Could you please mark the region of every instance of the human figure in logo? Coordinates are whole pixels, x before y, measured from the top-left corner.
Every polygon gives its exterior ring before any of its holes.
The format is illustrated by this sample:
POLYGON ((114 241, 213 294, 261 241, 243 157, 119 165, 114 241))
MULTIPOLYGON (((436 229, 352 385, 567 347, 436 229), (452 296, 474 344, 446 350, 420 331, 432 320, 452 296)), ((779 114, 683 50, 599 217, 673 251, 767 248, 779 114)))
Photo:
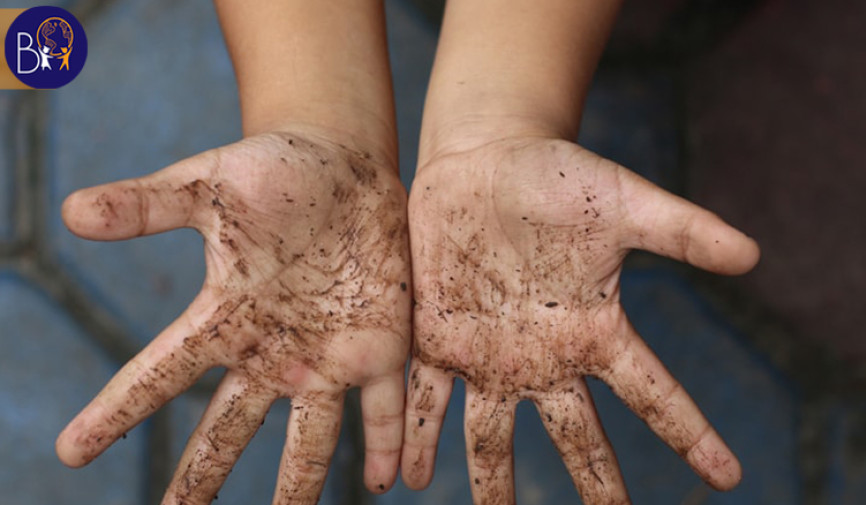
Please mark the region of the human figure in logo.
POLYGON ((62 62, 58 70, 63 70, 64 66, 69 71, 69 60, 71 53, 71 47, 64 47, 60 49, 65 55, 58 57, 62 62))
MULTIPOLYGON (((43 45, 41 55, 41 62, 40 69, 44 69, 53 70, 48 59, 55 58, 49 54, 49 48, 43 45)), ((67 66, 68 69, 68 62, 66 62, 67 66)), ((68 58, 68 54, 67 56, 64 58, 68 58)))

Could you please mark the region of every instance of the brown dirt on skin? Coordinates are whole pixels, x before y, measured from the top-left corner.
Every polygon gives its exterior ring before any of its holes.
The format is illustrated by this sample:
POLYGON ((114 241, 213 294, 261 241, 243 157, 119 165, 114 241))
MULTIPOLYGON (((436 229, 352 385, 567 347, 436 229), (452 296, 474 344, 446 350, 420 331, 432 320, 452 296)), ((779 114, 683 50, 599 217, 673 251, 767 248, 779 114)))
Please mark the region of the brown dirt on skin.
MULTIPOLYGON (((384 180, 377 171, 380 163, 365 152, 323 148, 298 137, 286 137, 289 152, 279 157, 281 170, 292 170, 325 188, 313 195, 293 190, 285 192, 267 180, 254 199, 247 199, 242 188, 228 180, 197 180, 170 190, 179 198, 189 199, 191 211, 200 217, 208 262, 207 286, 223 300, 183 340, 182 346, 148 369, 144 370, 125 396, 125 406, 104 425, 91 428, 83 442, 95 455, 144 417, 169 400, 166 384, 191 384, 208 368, 221 364, 246 377, 248 395, 285 396, 297 391, 286 371, 300 367, 328 380, 338 392, 353 385, 343 379, 347 372, 345 357, 334 353, 333 347, 350 345, 359 333, 379 333, 384 338, 403 340, 405 321, 397 309, 408 288, 408 241, 404 213, 405 195, 399 181, 384 180), (315 164, 315 173, 303 173, 304 159, 315 164)), ((224 479, 237 456, 225 454, 226 448, 236 447, 239 434, 253 433, 263 420, 245 415, 237 398, 229 400, 208 437, 210 449, 178 474, 182 495, 194 496, 196 488, 211 489, 202 479, 224 479)), ((326 447, 337 439, 339 426, 315 426, 314 420, 307 421, 314 393, 304 392, 307 411, 293 410, 301 435, 308 434, 302 447, 326 447)), ((302 475, 279 490, 286 503, 315 503, 322 484, 302 475)), ((114 202, 106 195, 96 201, 105 220, 118 219, 114 202)), ((296 454, 310 468, 321 468, 322 481, 329 461, 321 456, 296 454)))

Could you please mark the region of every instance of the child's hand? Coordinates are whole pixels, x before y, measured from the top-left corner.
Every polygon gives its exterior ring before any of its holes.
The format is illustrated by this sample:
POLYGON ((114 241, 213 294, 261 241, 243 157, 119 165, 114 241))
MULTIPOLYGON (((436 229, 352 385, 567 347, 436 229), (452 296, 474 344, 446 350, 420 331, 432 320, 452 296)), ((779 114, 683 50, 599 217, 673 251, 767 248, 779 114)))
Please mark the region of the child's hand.
POLYGON ((340 145, 313 134, 296 131, 264 134, 190 158, 147 177, 81 190, 68 198, 62 213, 72 232, 95 241, 123 239, 185 227, 197 228, 204 237, 207 274, 202 291, 187 310, 121 371, 57 439, 58 456, 71 467, 87 464, 127 431, 190 386, 208 369, 222 365, 228 370, 202 420, 191 437, 163 503, 205 504, 211 501, 244 448, 262 422, 274 399, 291 397, 292 411, 275 503, 316 504, 338 436, 345 390, 360 385, 366 437, 366 486, 378 493, 394 484, 403 432, 404 366, 409 347, 410 279, 404 191, 393 167, 370 153, 340 145))
POLYGON ((628 496, 613 450, 606 438, 584 380, 586 374, 599 377, 706 481, 718 489, 732 488, 741 478, 739 463, 690 398, 631 327, 619 302, 619 277, 624 257, 631 248, 645 249, 723 274, 741 274, 757 263, 757 244, 710 213, 659 189, 628 170, 568 142, 535 138, 521 138, 490 143, 469 151, 440 156, 420 169, 410 196, 411 239, 416 300, 413 363, 410 370, 406 430, 402 464, 404 481, 412 488, 425 487, 431 480, 438 436, 455 375, 466 382, 465 429, 470 482, 476 504, 514 504, 512 439, 515 404, 522 399, 532 400, 587 505, 628 503, 628 496))

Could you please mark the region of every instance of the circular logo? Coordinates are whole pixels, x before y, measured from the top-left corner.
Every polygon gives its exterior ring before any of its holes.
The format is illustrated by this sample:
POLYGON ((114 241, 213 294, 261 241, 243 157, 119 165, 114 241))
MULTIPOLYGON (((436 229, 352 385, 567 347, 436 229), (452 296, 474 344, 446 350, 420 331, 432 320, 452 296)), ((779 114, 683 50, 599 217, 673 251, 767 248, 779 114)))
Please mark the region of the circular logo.
POLYGON ((31 87, 43 89, 58 88, 71 82, 82 70, 87 56, 87 41, 83 27, 71 13, 59 7, 43 6, 29 9, 20 14, 12 23, 5 37, 5 53, 7 64, 14 75, 23 83, 31 87))

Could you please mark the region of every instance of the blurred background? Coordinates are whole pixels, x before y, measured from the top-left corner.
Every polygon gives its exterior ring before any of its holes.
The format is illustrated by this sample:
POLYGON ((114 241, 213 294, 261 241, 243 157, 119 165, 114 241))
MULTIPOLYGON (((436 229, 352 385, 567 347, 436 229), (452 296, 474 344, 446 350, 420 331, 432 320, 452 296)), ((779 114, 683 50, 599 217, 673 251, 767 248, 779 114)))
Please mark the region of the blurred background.
MULTIPOLYGON (((634 253, 623 276, 623 302, 636 327, 699 404, 744 463, 744 482, 732 493, 713 493, 598 381, 590 384, 636 505, 757 504, 866 504, 866 337, 866 251, 864 155, 866 151, 866 3, 855 0, 657 0, 649 2, 630 0, 626 4, 589 96, 580 143, 705 206, 759 240, 764 259, 753 273, 737 279, 716 278, 650 255, 634 253)), ((186 439, 207 403, 213 376, 169 405, 84 470, 65 469, 52 450, 56 434, 128 358, 178 315, 197 292, 204 275, 200 237, 189 230, 122 243, 92 243, 75 238, 61 225, 59 207, 66 194, 81 187, 149 173, 169 163, 240 138, 238 106, 232 72, 211 3, 203 0, 85 0, 48 3, 72 10, 86 28, 90 55, 78 79, 57 91, 0 91, 0 505, 157 504, 186 439)), ((444 427, 436 476, 428 492, 414 493, 399 485, 381 498, 366 493, 361 483, 362 444, 356 397, 352 397, 322 503, 331 505, 471 503, 463 453, 462 385, 458 384, 444 427)), ((423 100, 443 5, 438 1, 386 0, 400 132, 402 177, 411 184, 423 100)), ((515 445, 518 504, 581 503, 533 408, 520 405, 515 445)), ((269 504, 285 433, 288 401, 277 404, 219 495, 219 504, 269 504)), ((32 7, 39 2, 2 0, 0 7, 32 7)))

